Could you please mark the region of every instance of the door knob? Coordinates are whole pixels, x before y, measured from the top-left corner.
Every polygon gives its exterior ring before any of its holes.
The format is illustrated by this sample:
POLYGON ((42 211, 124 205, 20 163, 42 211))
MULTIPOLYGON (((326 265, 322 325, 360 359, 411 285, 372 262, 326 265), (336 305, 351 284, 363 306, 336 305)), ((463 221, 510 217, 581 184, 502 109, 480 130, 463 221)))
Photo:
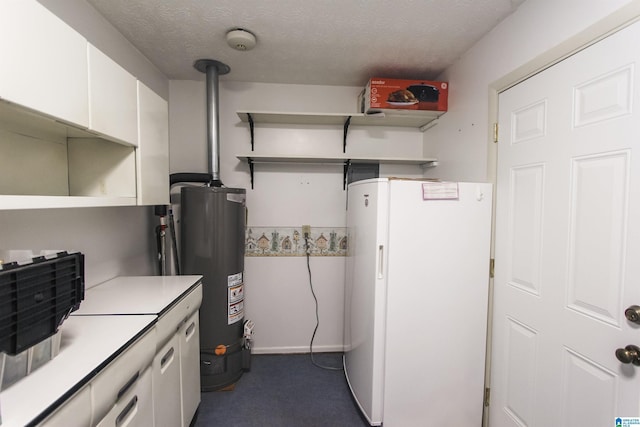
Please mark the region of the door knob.
POLYGON ((636 305, 632 305, 625 310, 625 317, 626 317, 628 321, 638 324, 640 324, 640 306, 636 305))
POLYGON ((616 350, 615 354, 618 360, 623 363, 628 364, 632 364, 640 367, 640 348, 634 345, 628 345, 624 348, 620 348, 616 350))

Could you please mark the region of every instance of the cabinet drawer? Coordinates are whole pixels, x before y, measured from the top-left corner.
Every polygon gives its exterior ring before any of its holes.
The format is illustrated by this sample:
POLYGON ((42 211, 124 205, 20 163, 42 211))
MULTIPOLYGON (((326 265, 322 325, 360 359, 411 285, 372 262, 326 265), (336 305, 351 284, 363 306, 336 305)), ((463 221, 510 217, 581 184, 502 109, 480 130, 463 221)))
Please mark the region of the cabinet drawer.
POLYGON ((74 425, 82 425, 86 426, 90 425, 91 419, 91 395, 89 386, 85 386, 68 400, 57 410, 38 425, 42 427, 66 427, 74 425))
POLYGON ((91 389, 93 404, 93 418, 94 422, 103 418, 118 401, 119 403, 128 392, 137 386, 145 371, 151 364, 155 353, 156 337, 155 327, 128 348, 125 352, 120 355, 92 380, 91 389))
POLYGON ((96 427, 146 427, 153 426, 153 410, 151 368, 147 368, 140 376, 135 383, 125 391, 102 419, 97 423, 96 427))
POLYGON ((158 347, 163 346, 167 340, 171 338, 176 332, 182 323, 186 321, 191 315, 199 309, 202 301, 202 285, 200 284, 181 300, 161 316, 156 325, 158 341, 158 347))

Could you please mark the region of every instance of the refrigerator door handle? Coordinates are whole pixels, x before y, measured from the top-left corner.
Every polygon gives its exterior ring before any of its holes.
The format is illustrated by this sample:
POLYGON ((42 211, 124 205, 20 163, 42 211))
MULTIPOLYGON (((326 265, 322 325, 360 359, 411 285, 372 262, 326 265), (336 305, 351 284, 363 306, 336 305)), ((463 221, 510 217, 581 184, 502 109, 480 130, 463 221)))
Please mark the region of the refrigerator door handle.
POLYGON ((384 249, 383 245, 379 245, 378 254, 378 279, 382 279, 384 271, 383 270, 384 253, 384 249))

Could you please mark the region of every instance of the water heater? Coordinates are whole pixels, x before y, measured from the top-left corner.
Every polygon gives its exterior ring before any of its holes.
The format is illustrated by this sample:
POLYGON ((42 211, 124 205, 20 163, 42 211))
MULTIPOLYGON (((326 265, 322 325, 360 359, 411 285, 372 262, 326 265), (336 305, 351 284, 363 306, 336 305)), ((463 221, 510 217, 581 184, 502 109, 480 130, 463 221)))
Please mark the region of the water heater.
POLYGON ((244 315, 244 248, 246 217, 245 201, 246 195, 245 189, 209 186, 183 187, 181 191, 181 274, 203 274, 203 300, 200 308, 201 386, 202 391, 211 391, 220 389, 237 381, 243 373, 243 351, 244 315))

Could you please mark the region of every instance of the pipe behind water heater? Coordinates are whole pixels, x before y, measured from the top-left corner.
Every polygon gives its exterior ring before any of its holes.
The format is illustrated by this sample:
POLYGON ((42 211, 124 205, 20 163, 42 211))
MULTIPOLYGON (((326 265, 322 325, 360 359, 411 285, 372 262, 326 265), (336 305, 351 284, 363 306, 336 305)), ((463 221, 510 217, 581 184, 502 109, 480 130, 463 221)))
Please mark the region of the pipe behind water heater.
POLYGON ((222 186, 222 182, 220 176, 220 146, 219 142, 220 136, 219 128, 218 89, 218 84, 219 76, 230 72, 230 68, 225 64, 215 60, 205 59, 201 59, 194 62, 194 67, 198 70, 206 74, 206 92, 207 126, 208 166, 212 179, 211 185, 216 186, 222 186))
POLYGON ((245 369, 248 350, 244 345, 243 337, 244 307, 244 241, 246 217, 245 202, 246 189, 224 187, 220 175, 220 160, 218 96, 218 76, 230 72, 229 66, 214 60, 202 59, 195 62, 194 67, 206 75, 207 136, 209 160, 209 179, 205 186, 197 187, 190 186, 181 188, 181 269, 183 274, 199 274, 203 276, 203 298, 200 310, 200 367, 202 391, 218 390, 238 380, 245 369))

